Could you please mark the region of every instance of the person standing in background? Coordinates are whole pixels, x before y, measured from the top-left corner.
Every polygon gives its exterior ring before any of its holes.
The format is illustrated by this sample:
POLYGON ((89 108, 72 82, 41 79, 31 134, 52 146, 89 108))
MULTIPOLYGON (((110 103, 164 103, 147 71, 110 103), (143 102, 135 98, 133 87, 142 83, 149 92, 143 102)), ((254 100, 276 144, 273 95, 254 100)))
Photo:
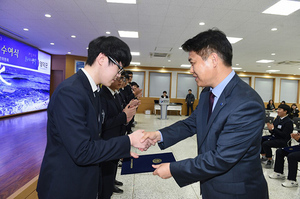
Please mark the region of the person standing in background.
POLYGON ((193 113, 193 106, 195 99, 194 95, 192 94, 192 90, 190 89, 189 88, 188 93, 186 97, 185 102, 187 105, 187 115, 185 116, 189 116, 189 110, 191 107, 191 113, 193 113))

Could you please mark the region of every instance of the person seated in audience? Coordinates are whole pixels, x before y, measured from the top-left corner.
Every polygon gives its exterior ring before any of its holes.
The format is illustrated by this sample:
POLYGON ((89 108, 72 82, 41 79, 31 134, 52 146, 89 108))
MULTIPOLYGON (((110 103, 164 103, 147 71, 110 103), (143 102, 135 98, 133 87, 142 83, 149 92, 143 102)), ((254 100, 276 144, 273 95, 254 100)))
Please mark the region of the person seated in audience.
POLYGON ((293 124, 292 120, 287 116, 290 112, 290 108, 288 105, 284 104, 280 104, 277 111, 278 115, 274 121, 273 124, 267 123, 267 126, 271 135, 265 136, 262 137, 262 144, 261 153, 262 157, 261 159, 262 163, 266 163, 265 168, 272 168, 274 162, 272 158, 272 148, 274 148, 285 147, 289 145, 287 144, 290 139, 290 135, 293 131, 293 124))
POLYGON ((273 110, 274 111, 275 110, 275 106, 273 101, 274 100, 270 99, 267 105, 267 110, 273 110))
POLYGON ((163 91, 163 95, 161 95, 161 98, 168 98, 167 91, 163 91))
POLYGON ((292 120, 294 117, 299 117, 299 111, 296 104, 295 103, 291 105, 291 111, 289 115, 289 116, 292 120))
MULTIPOLYGON (((300 162, 300 145, 295 145, 297 146, 287 147, 282 149, 282 148, 276 150, 276 157, 274 169, 274 172, 268 176, 272 179, 285 179, 285 176, 283 171, 284 169, 284 158, 287 157, 288 163, 288 171, 287 180, 281 184, 283 185, 281 186, 288 187, 298 187, 298 182, 296 181, 298 165, 298 162, 300 162)), ((295 134, 293 133, 292 132, 291 137, 297 141, 300 142, 300 133, 295 134)))

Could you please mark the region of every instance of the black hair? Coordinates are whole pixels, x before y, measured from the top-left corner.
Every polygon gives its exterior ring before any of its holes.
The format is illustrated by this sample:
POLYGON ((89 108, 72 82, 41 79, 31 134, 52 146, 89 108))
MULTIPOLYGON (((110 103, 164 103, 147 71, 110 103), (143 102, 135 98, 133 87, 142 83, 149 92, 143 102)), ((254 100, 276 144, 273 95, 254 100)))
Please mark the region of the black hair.
POLYGON ((137 86, 135 87, 139 88, 139 85, 135 82, 131 82, 130 85, 133 86, 137 86))
POLYGON ((194 37, 186 41, 182 46, 183 50, 187 52, 193 51, 197 53, 204 60, 206 60, 210 54, 214 52, 217 53, 220 58, 224 60, 224 65, 229 66, 233 65, 232 64, 232 59, 233 55, 232 52, 232 47, 225 34, 221 31, 215 28, 200 33, 194 37))
POLYGON ((291 110, 290 106, 289 106, 285 104, 281 104, 277 107, 283 109, 285 112, 286 110, 288 115, 291 111, 291 110))
POLYGON ((188 91, 192 91, 192 89, 188 89, 188 91))
POLYGON ((162 92, 167 94, 167 91, 164 91, 162 92))
MULTIPOLYGON (((86 63, 88 65, 92 65, 95 61, 97 57, 100 53, 102 53, 107 56, 111 56, 110 57, 118 62, 122 63, 122 66, 125 67, 129 65, 131 61, 132 57, 130 53, 130 50, 127 44, 118 38, 113 36, 102 36, 93 40, 89 43, 88 52, 88 57, 86 63)), ((110 59, 108 63, 111 63, 110 59)))

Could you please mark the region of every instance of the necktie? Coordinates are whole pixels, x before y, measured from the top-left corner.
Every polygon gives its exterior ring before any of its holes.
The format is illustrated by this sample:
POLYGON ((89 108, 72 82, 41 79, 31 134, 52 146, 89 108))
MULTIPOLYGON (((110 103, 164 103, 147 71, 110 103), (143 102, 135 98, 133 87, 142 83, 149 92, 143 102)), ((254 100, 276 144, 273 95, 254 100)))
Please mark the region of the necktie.
POLYGON ((208 119, 208 121, 211 115, 214 101, 214 97, 215 97, 213 93, 210 91, 209 100, 209 108, 208 119))
POLYGON ((117 103, 120 105, 121 111, 123 109, 122 104, 122 100, 119 94, 117 93, 114 94, 116 101, 117 99, 117 103))

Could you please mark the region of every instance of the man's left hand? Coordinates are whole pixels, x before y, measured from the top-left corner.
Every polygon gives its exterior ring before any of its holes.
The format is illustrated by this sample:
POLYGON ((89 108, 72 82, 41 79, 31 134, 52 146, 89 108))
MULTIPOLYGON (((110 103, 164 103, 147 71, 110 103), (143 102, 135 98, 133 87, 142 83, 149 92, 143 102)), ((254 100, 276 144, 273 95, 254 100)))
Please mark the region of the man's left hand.
POLYGON ((153 175, 157 175, 163 179, 167 179, 171 177, 172 177, 172 175, 170 171, 170 163, 161 163, 163 164, 156 165, 152 165, 152 167, 156 169, 153 173, 153 175))

